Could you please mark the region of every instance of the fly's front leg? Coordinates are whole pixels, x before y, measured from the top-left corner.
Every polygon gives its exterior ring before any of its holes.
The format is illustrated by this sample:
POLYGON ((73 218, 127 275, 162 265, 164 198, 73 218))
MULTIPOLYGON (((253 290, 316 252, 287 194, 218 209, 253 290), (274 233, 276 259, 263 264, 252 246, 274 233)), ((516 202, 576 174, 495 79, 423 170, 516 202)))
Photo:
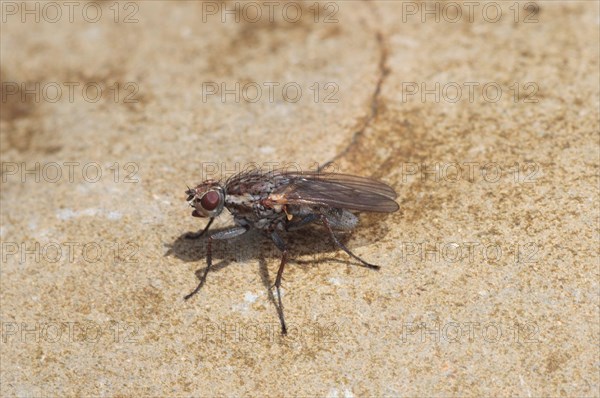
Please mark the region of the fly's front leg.
POLYGON ((186 239, 197 239, 204 235, 207 232, 214 220, 214 217, 211 217, 208 223, 204 229, 200 231, 194 233, 190 232, 186 233, 185 236, 186 239))
MULTIPOLYGON (((207 243, 207 265, 198 285, 192 292, 184 297, 186 301, 198 292, 205 282, 208 272, 212 265, 212 244, 213 240, 223 240, 233 238, 241 235, 248 231, 248 227, 236 227, 223 231, 215 233, 209 236, 207 243)), ((207 230, 208 226, 204 229, 207 230)))
POLYGON ((282 256, 280 265, 277 273, 276 280, 274 286, 276 289, 278 298, 279 312, 278 310, 283 335, 287 334, 287 328, 285 322, 283 311, 283 307, 282 303, 280 290, 283 273, 284 268, 287 261, 287 256, 288 252, 285 244, 279 236, 276 231, 272 231, 271 237, 274 243, 278 249, 282 252, 282 256))
POLYGON ((320 218, 329 233, 331 238, 336 245, 342 249, 349 255, 355 259, 359 261, 364 265, 369 268, 379 270, 380 266, 368 263, 357 256, 350 251, 344 244, 339 241, 335 235, 327 218, 324 214, 320 214, 320 218))

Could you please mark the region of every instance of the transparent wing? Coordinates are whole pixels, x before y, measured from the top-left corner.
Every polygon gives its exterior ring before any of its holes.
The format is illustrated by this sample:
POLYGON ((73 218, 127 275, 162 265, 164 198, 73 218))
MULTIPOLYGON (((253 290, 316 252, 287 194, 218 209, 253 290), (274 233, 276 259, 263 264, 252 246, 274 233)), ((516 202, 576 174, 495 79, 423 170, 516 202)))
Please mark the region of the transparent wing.
POLYGON ((275 172, 274 177, 286 179, 287 183, 280 186, 269 198, 275 203, 297 205, 318 205, 359 211, 380 212, 394 212, 400 207, 394 200, 397 196, 396 192, 389 186, 381 182, 368 178, 344 174, 322 173, 275 172))

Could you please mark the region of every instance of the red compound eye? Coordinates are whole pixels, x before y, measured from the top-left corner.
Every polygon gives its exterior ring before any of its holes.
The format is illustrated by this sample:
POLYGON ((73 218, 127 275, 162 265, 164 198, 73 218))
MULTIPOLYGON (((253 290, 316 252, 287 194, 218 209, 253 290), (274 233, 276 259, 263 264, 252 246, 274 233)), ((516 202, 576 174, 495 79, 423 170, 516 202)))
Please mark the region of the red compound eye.
POLYGON ((219 204, 220 200, 220 195, 215 191, 209 191, 201 198, 200 202, 202 207, 206 210, 211 211, 215 209, 219 204))

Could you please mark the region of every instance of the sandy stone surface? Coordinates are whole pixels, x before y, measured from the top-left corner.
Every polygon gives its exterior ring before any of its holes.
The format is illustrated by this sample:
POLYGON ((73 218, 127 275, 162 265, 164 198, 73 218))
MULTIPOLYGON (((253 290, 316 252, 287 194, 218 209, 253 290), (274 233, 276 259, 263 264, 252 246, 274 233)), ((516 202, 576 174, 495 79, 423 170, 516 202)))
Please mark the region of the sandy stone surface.
MULTIPOLYGON (((458 3, 381 1, 263 3, 237 2, 132 2, 46 3, 23 3, 2 1, 1 224, 1 396, 572 396, 599 396, 598 228, 599 100, 599 9, 596 1, 458 3), (291 333, 282 338, 270 290, 279 262, 278 251, 257 233, 215 246, 215 267, 199 294, 187 302, 182 298, 197 285, 196 271, 205 269, 206 242, 184 240, 183 233, 204 227, 204 221, 191 217, 183 191, 213 172, 225 176, 251 162, 309 168, 333 160, 337 170, 381 179, 397 189, 400 211, 390 215, 361 214, 360 227, 343 239, 356 254, 383 267, 379 272, 364 268, 330 245, 320 227, 286 235, 292 260, 285 274, 283 301, 291 333)), ((216 231, 232 224, 225 214, 215 224, 216 231)))

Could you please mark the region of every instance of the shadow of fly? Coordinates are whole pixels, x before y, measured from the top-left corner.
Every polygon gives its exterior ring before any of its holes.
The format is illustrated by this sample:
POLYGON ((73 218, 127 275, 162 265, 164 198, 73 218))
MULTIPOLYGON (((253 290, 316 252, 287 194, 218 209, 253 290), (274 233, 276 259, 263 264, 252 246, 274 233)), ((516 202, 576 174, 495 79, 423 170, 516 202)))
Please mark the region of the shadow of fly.
POLYGON ((288 254, 287 246, 280 236, 279 232, 295 230, 316 222, 324 226, 334 244, 366 267, 378 270, 379 266, 366 262, 354 254, 336 237, 334 230, 351 230, 358 224, 358 218, 353 212, 374 212, 389 213, 397 211, 399 207, 395 201, 396 193, 391 187, 381 182, 363 177, 336 173, 283 171, 279 170, 264 172, 253 170, 234 175, 223 183, 215 180, 208 180, 193 188, 186 191, 188 204, 193 208, 192 217, 210 218, 206 227, 195 233, 188 233, 186 237, 192 239, 200 238, 208 231, 215 218, 226 208, 234 217, 235 227, 209 235, 207 245, 207 265, 198 285, 185 299, 189 299, 200 290, 212 265, 212 241, 237 237, 252 229, 257 229, 272 240, 281 253, 281 261, 273 287, 277 290, 278 310, 283 335, 287 333, 280 292, 282 277, 288 254))

